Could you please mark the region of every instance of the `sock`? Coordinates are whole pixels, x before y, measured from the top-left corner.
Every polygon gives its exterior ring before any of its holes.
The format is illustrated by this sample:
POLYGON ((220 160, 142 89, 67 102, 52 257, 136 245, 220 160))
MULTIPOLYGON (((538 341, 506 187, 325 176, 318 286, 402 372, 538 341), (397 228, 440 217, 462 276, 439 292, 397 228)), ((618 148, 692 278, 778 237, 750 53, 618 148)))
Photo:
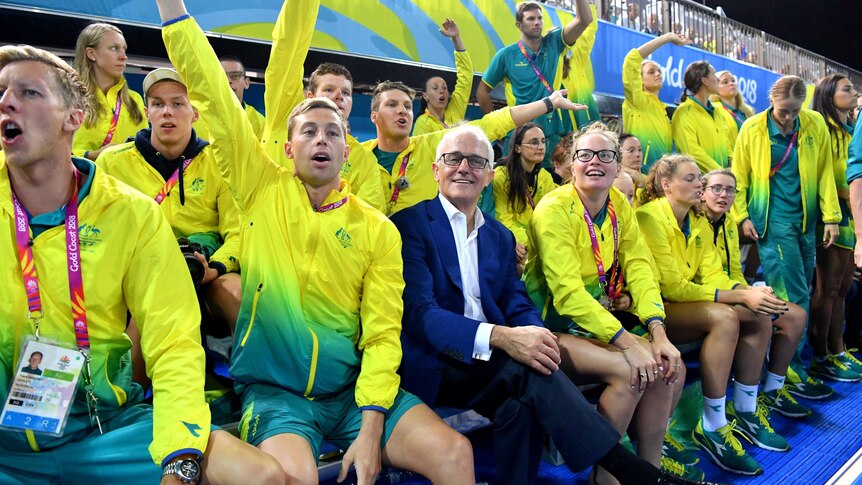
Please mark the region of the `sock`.
POLYGON ((660 476, 659 469, 650 463, 636 456, 623 446, 617 443, 611 450, 597 461, 597 464, 606 470, 618 480, 621 485, 636 485, 652 483, 657 483, 660 476))
POLYGON ((725 413, 725 396, 718 398, 708 398, 704 396, 703 416, 702 420, 704 430, 712 432, 727 425, 727 421, 725 413))
POLYGON ((766 376, 765 382, 763 386, 763 392, 770 392, 774 390, 780 389, 784 385, 786 377, 782 376, 779 376, 771 372, 767 371, 766 376))
POLYGON ((736 411, 751 413, 756 410, 757 402, 758 385, 745 385, 735 380, 734 383, 734 396, 733 394, 734 407, 736 411))
POLYGON ((843 357, 845 356, 845 352, 841 351, 843 352, 837 353, 839 354, 834 354, 835 357, 843 357))

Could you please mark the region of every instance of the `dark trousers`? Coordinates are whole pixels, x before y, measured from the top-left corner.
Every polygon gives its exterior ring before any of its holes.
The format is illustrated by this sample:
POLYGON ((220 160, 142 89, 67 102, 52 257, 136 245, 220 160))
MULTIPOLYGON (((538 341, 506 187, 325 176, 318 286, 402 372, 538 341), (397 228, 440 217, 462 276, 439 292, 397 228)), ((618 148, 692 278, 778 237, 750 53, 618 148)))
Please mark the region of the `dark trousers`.
POLYGON ((574 472, 582 470, 596 462, 616 445, 620 436, 583 396, 576 386, 560 370, 548 376, 539 373, 509 357, 504 351, 496 349, 488 362, 474 361, 471 365, 453 361, 444 371, 436 405, 475 409, 478 413, 493 419, 498 482, 502 484, 531 484, 535 482, 542 450, 544 433, 550 434, 567 465, 574 472))

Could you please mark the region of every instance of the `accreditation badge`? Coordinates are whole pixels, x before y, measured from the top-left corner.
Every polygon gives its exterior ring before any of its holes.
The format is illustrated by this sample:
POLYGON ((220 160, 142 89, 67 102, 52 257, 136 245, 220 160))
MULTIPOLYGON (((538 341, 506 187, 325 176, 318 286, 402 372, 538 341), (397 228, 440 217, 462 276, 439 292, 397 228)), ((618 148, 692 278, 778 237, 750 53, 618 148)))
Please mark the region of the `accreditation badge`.
POLYGON ((53 436, 62 436, 76 392, 78 380, 86 360, 78 349, 65 347, 42 340, 28 339, 24 345, 8 395, 0 414, 0 427, 20 431, 28 430, 53 436))
POLYGON ((601 306, 607 310, 610 310, 612 306, 612 302, 609 297, 605 294, 603 293, 598 300, 601 306))
POLYGON ((401 176, 396 180, 395 184, 398 189, 402 191, 410 187, 410 183, 406 176, 401 176))

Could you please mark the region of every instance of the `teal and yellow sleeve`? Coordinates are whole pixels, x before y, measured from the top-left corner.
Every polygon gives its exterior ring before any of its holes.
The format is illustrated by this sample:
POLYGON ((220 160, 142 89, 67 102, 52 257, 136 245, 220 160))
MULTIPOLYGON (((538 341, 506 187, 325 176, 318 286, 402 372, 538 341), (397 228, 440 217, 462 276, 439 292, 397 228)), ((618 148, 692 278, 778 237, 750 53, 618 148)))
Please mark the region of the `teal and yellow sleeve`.
POLYGON ((444 118, 450 126, 463 120, 465 116, 472 88, 473 77, 474 73, 472 60, 467 50, 463 51, 455 51, 456 75, 456 84, 445 111, 444 118))
MULTIPOLYGON (((640 54, 637 49, 633 49, 624 57, 622 78, 624 93, 624 98, 631 103, 634 108, 642 108, 647 94, 643 91, 643 81, 641 73, 641 65, 643 58, 640 54)), ((627 130, 631 129, 627 126, 627 130)))
POLYGON ((144 225, 139 232, 144 237, 132 242, 137 245, 123 281, 123 290, 129 310, 137 322, 141 336, 141 345, 148 375, 153 382, 153 440, 149 449, 155 463, 161 465, 165 457, 180 450, 188 450, 202 455, 207 445, 210 429, 210 410, 204 398, 205 357, 200 338, 200 312, 194 290, 179 252, 165 249, 177 246, 172 230, 154 201, 149 214, 144 214, 139 222, 144 225), (168 305, 155 302, 173 302, 168 305))
POLYGON ((203 112, 211 122, 212 150, 223 177, 230 188, 239 210, 246 211, 265 187, 274 182, 283 170, 268 158, 255 135, 244 111, 230 88, 220 64, 204 33, 190 15, 164 24, 162 34, 170 60, 186 83, 192 104, 203 108, 203 112))
POLYGON ((733 154, 733 161, 731 169, 736 179, 737 187, 737 192, 731 213, 733 220, 740 223, 749 218, 748 202, 752 162, 751 158, 750 135, 754 129, 753 123, 744 123, 737 137, 736 144, 733 154))
POLYGON ((228 185, 222 180, 217 199, 219 224, 219 232, 223 240, 222 246, 212 254, 210 260, 223 264, 225 267, 226 272, 240 272, 239 260, 240 250, 240 230, 239 213, 228 185))
POLYGON ((540 269, 546 283, 548 291, 553 298, 554 308, 560 315, 595 335, 602 342, 612 342, 623 329, 619 321, 600 304, 586 288, 579 269, 584 265, 595 265, 595 261, 582 261, 578 247, 578 238, 590 237, 583 231, 573 231, 573 224, 567 213, 568 205, 561 202, 566 199, 547 200, 536 207, 529 226, 530 242, 534 255, 530 258, 537 258, 541 268, 535 268, 530 272, 540 269))
POLYGON ((283 150, 284 143, 287 139, 287 121, 293 108, 302 102, 304 97, 303 80, 303 65, 311 44, 320 0, 292 0, 284 2, 272 32, 272 45, 269 59, 265 74, 265 95, 266 123, 261 140, 271 159, 281 164, 285 158, 283 150))
POLYGON ((714 301, 716 288, 711 288, 694 283, 684 277, 679 265, 687 263, 684 254, 675 254, 672 248, 672 241, 667 229, 657 213, 660 209, 657 203, 649 203, 639 208, 636 212, 639 227, 642 235, 653 255, 661 292, 664 299, 675 302, 714 301))
POLYGON ((392 406, 399 389, 400 381, 397 371, 401 363, 402 351, 400 338, 403 309, 402 293, 404 289, 403 268, 400 234, 390 221, 384 220, 382 226, 374 255, 363 280, 362 294, 373 296, 363 298, 360 309, 361 335, 358 345, 359 350, 362 354, 361 368, 356 383, 355 398, 358 408, 378 408, 386 411, 392 406))
POLYGON ((729 257, 728 265, 729 271, 729 277, 736 282, 747 286, 747 282, 742 272, 741 257, 738 230, 735 226, 735 222, 728 217, 725 222, 722 230, 727 237, 727 250, 725 255, 729 257))
POLYGON ((820 152, 818 159, 818 172, 817 189, 819 205, 822 221, 827 224, 839 224, 842 218, 842 214, 839 202, 833 168, 833 156, 831 146, 831 141, 828 130, 825 123, 821 118, 817 118, 818 145, 820 152))
MULTIPOLYGON (((707 153, 699 136, 709 132, 714 132, 714 126, 704 126, 703 120, 693 113, 694 108, 690 102, 680 105, 673 114, 672 125, 673 140, 678 152, 692 156, 702 173, 706 173, 723 168, 720 164, 707 153)), ((726 143, 726 137, 720 141, 726 143)))

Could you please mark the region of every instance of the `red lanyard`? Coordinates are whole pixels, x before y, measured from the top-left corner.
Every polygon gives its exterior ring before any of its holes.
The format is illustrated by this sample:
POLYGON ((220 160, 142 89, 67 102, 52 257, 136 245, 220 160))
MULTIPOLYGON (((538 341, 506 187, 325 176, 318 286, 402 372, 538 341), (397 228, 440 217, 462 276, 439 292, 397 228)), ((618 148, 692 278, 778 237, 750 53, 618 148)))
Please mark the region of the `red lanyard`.
MULTIPOLYGON (((90 347, 83 284, 81 272, 81 264, 78 228, 78 189, 80 182, 80 173, 76 171, 75 176, 75 185, 72 196, 65 209, 66 220, 65 224, 67 263, 72 314, 77 346, 83 352, 88 352, 90 347)), ((39 320, 43 315, 37 273, 29 233, 29 221, 23 208, 13 192, 12 196, 16 222, 16 239, 18 250, 28 302, 29 318, 34 319, 36 337, 39 337, 39 320)))
POLYGON ((397 182, 396 182, 390 201, 390 208, 395 206, 400 195, 402 181, 405 180, 406 169, 409 161, 410 154, 407 154, 403 159, 399 169, 397 182))
MULTIPOLYGON (((159 206, 178 182, 180 169, 178 167, 164 185, 156 196, 155 200, 159 206)), ((185 171, 193 160, 193 158, 184 161, 182 166, 182 170, 185 171)))
POLYGON ((731 114, 736 121, 737 123, 741 124, 745 121, 737 114, 736 114, 734 110, 722 101, 721 102, 722 106, 731 114))
POLYGON ((115 107, 113 112, 113 116, 110 127, 104 140, 101 146, 103 147, 107 145, 111 142, 114 135, 117 127, 121 109, 122 104, 120 92, 118 92, 115 107))
POLYGON ((343 199, 315 208, 314 209, 315 212, 322 213, 330 211, 338 208, 344 205, 348 201, 348 197, 344 197, 343 199))
POLYGON ((549 94, 553 94, 553 89, 545 78, 538 69, 530 56, 527 51, 522 40, 519 40, 517 44, 521 51, 524 56, 530 64, 535 73, 540 80, 543 84, 549 94))
POLYGON ((787 160, 793 148, 798 135, 798 131, 794 132, 781 160, 771 169, 770 174, 770 178, 772 178, 784 164, 787 160))
POLYGON ((591 217, 585 206, 583 216, 588 228, 591 240, 592 247, 600 283, 610 298, 618 298, 621 294, 622 285, 621 280, 621 272, 618 267, 618 258, 619 242, 618 223, 612 201, 608 198, 607 209, 608 217, 610 217, 613 233, 614 243, 613 258, 610 279, 606 274, 602 260, 601 251, 596 234, 595 226, 591 217))

